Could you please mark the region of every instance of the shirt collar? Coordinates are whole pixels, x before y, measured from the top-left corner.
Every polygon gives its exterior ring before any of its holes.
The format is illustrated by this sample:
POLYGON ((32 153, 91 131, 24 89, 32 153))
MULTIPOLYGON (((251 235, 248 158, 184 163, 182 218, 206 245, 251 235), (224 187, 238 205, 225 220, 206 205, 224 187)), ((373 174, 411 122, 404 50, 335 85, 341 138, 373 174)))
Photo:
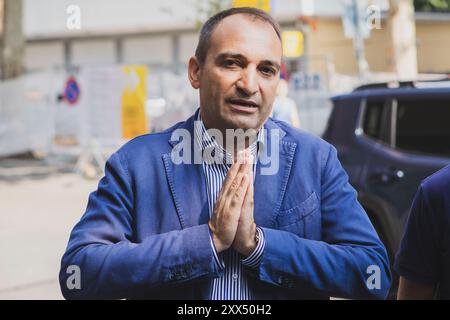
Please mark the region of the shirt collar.
MULTIPOLYGON (((201 113, 199 111, 197 118, 195 122, 195 130, 196 142, 201 150, 204 152, 205 150, 209 151, 205 158, 208 158, 208 155, 212 155, 213 157, 212 159, 204 159, 209 163, 214 163, 214 157, 216 151, 218 151, 224 162, 224 164, 232 164, 234 161, 232 155, 225 149, 215 141, 214 137, 211 137, 207 130, 201 117, 201 113)), ((264 146, 265 138, 264 129, 260 129, 257 135, 257 140, 252 143, 249 148, 251 154, 255 159, 259 154, 264 146)))

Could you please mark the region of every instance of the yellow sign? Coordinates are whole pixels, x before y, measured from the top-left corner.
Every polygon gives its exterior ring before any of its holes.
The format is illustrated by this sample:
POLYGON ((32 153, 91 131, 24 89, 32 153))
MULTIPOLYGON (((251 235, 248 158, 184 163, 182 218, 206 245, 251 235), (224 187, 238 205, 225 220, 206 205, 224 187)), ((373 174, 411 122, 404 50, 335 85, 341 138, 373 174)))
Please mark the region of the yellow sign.
POLYGON ((148 133, 148 125, 145 111, 146 91, 147 67, 143 66, 125 66, 123 70, 126 76, 125 87, 122 96, 122 106, 121 110, 122 114, 122 135, 124 139, 131 139, 139 135, 148 133))
POLYGON ((284 31, 282 34, 283 52, 284 56, 288 58, 294 58, 302 56, 304 53, 304 36, 302 32, 298 31, 284 31))
POLYGON ((262 10, 269 13, 270 11, 270 0, 233 0, 232 6, 235 8, 238 7, 254 7, 262 10))

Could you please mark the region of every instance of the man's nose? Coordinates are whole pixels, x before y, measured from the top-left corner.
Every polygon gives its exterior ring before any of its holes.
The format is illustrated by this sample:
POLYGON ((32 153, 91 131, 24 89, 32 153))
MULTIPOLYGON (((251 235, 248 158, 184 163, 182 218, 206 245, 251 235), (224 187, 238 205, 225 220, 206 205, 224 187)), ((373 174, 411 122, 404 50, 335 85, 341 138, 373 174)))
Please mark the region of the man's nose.
POLYGON ((257 93, 258 89, 257 72, 255 67, 247 66, 247 68, 243 69, 240 79, 236 82, 237 89, 243 93, 247 96, 251 96, 257 93))

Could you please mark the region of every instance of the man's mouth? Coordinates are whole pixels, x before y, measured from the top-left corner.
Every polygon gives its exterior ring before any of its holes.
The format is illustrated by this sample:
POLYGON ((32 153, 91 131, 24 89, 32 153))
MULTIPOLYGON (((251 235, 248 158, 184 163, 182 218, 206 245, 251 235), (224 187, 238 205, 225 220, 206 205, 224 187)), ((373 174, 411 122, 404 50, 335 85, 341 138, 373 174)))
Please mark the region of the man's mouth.
POLYGON ((253 113, 257 111, 259 107, 259 105, 253 101, 252 100, 238 99, 228 99, 227 101, 234 111, 246 113, 253 113))

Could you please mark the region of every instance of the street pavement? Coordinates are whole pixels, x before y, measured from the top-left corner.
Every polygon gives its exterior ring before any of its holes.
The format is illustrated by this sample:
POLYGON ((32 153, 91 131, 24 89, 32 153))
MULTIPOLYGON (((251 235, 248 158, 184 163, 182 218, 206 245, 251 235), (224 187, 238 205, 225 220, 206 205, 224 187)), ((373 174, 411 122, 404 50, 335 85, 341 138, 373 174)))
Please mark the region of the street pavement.
POLYGON ((71 229, 80 218, 85 210, 89 193, 95 190, 99 179, 87 180, 65 168, 49 166, 33 160, 0 160, 0 299, 62 299, 58 281, 58 276, 61 258, 66 246, 71 229))

